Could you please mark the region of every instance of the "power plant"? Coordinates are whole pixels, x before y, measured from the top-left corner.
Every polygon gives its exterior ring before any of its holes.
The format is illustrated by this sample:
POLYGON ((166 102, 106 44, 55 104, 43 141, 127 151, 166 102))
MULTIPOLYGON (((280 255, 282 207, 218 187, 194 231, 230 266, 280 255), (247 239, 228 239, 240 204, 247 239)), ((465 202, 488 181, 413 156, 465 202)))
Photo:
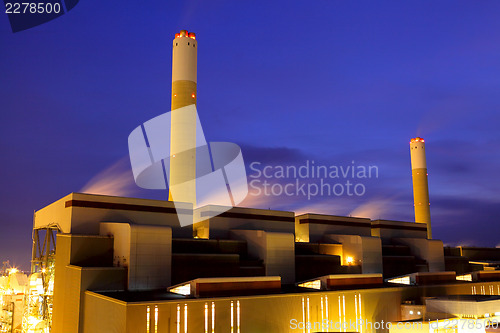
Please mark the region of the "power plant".
POLYGON ((412 139, 410 145, 415 211, 415 222, 364 218, 238 207, 228 209, 213 205, 196 207, 196 115, 174 111, 197 102, 197 40, 195 34, 182 29, 173 40, 171 145, 172 153, 168 170, 170 185, 191 184, 168 201, 76 193, 71 193, 34 213, 32 269, 22 291, 12 291, 24 278, 11 272, 12 279, 0 279, 1 310, 5 313, 0 332, 107 333, 152 333, 349 332, 432 332, 437 333, 492 332, 500 318, 500 248, 444 247, 442 240, 432 239, 424 139, 412 139), (174 199, 185 202, 183 214, 192 214, 207 218, 194 227, 204 231, 193 233, 193 226, 181 227, 174 199), (25 314, 14 323, 12 296, 23 294, 25 314))

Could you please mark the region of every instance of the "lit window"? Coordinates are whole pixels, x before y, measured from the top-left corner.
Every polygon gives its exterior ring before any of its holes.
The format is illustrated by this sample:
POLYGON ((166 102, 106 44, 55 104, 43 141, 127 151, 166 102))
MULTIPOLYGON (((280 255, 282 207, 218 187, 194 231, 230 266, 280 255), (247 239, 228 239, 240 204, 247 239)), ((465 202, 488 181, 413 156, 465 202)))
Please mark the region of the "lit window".
POLYGON ((472 281, 472 275, 470 274, 464 274, 466 275, 462 275, 456 276, 456 280, 465 281, 472 281))
POLYGON ((184 333, 187 333, 188 331, 188 307, 186 303, 184 306, 184 333))
POLYGON ((230 319, 231 329, 231 333, 234 333, 234 303, 235 302, 231 301, 230 306, 230 319))
MULTIPOLYGON (((175 287, 169 290, 170 292, 183 295, 190 295, 191 291, 190 287, 190 283, 175 287)), ((175 155, 172 156, 175 157, 175 155)))
POLYGON ((159 307, 155 306, 155 321, 154 332, 157 333, 158 331, 158 308, 159 307))
POLYGON ((211 311, 212 316, 211 320, 212 318, 211 324, 212 324, 211 328, 212 326, 212 333, 215 333, 215 304, 216 303, 212 302, 211 311))
POLYGON ((240 333, 240 302, 238 299, 237 304, 237 333, 240 333))
POLYGON ((321 281, 319 280, 312 280, 314 281, 309 281, 302 283, 298 284, 299 288, 300 287, 315 289, 320 290, 321 288, 321 281))
POLYGON ((411 309, 409 312, 410 315, 413 315, 414 313, 411 309))
POLYGON ((181 317, 180 310, 180 306, 181 305, 177 304, 177 318, 176 323, 177 331, 175 332, 180 333, 181 317))
POLYGON ((204 312, 205 316, 205 333, 208 333, 208 303, 205 303, 205 314, 204 312))

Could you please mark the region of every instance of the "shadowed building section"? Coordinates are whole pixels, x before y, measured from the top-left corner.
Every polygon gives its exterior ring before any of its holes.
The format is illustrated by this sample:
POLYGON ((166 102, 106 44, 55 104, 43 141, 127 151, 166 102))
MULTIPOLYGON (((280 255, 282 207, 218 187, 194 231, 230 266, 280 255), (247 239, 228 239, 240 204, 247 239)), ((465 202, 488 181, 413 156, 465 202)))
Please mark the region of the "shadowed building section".
MULTIPOLYGON (((425 312, 424 298, 447 295, 476 294, 500 295, 500 273, 491 266, 500 261, 500 249, 466 248, 447 248, 446 257, 453 255, 462 261, 445 261, 442 241, 426 239, 426 225, 399 221, 375 220, 314 214, 296 215, 292 212, 235 207, 204 222, 201 230, 193 237, 192 226, 180 227, 173 202, 73 193, 36 212, 34 230, 54 226, 59 231, 55 253, 55 271, 52 333, 165 332, 234 332, 290 332, 290 318, 300 321, 344 320, 397 321, 407 300, 417 300, 417 304, 404 307, 410 317, 425 312), (472 267, 483 271, 471 272, 472 267)), ((221 208, 213 205, 197 209, 193 213, 201 215, 221 208)), ((185 214, 193 214, 190 204, 185 204, 185 214)), ((375 329, 363 329, 363 333, 375 333, 375 329)))

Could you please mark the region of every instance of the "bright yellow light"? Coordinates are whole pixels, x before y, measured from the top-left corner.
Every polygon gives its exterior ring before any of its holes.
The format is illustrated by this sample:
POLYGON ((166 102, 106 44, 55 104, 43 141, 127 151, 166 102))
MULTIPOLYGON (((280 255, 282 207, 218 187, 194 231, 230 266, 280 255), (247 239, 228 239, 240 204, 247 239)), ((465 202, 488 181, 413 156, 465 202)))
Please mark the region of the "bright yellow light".
POLYGON ((208 333, 208 303, 205 303, 205 314, 204 312, 205 316, 205 333, 208 333))
POLYGON ((188 306, 186 303, 184 306, 184 333, 187 333, 188 331, 188 306))
POLYGON ((155 313, 154 322, 155 320, 154 332, 157 333, 158 331, 158 308, 159 307, 155 306, 155 313))
POLYGON ((350 265, 354 263, 354 258, 350 256, 347 256, 346 258, 346 262, 349 266, 350 265))
POLYGON ((212 333, 215 333, 215 304, 216 303, 212 302, 212 309, 211 307, 212 313, 212 333))
POLYGON ((312 280, 314 281, 309 281, 302 283, 298 284, 299 288, 300 287, 315 289, 320 290, 321 288, 321 281, 319 280, 312 280))
POLYGON ((234 303, 235 302, 231 301, 230 306, 231 311, 230 312, 230 317, 231 329, 231 333, 234 333, 234 303))
POLYGON ((240 302, 238 299, 237 304, 237 333, 238 333, 242 332, 240 330, 240 322, 241 324, 240 315, 240 302))
POLYGON ((456 276, 456 280, 466 281, 470 281, 471 283, 472 279, 472 275, 470 274, 464 274, 466 275, 462 275, 456 276))
POLYGON ((388 281, 386 282, 393 283, 402 284, 406 285, 410 285, 411 283, 410 276, 404 276, 402 277, 398 277, 386 280, 388 281))
POLYGON ((16 268, 12 268, 9 273, 10 274, 14 274, 20 271, 16 268))

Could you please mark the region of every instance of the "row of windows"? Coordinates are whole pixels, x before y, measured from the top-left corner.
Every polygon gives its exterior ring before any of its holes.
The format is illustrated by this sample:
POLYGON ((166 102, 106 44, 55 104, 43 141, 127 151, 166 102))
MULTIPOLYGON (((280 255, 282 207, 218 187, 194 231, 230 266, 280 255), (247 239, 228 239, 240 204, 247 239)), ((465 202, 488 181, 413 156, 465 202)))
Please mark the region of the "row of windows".
MULTIPOLYGON (((192 43, 193 47, 196 47, 196 44, 193 43, 193 45, 192 43)), ((190 42, 188 42, 187 45, 190 46, 190 42)), ((178 43, 176 43, 175 46, 178 46, 178 43)))
MULTIPOLYGON (((215 333, 215 327, 216 313, 215 302, 211 302, 211 307, 206 301, 204 311, 204 333, 215 333)), ((176 333, 188 333, 188 305, 184 304, 181 308, 181 304, 177 304, 176 323, 176 333)), ((230 333, 240 333, 241 331, 240 327, 241 323, 240 316, 240 301, 231 301, 230 308, 231 313, 230 328, 230 333)), ((146 333, 158 333, 158 306, 154 306, 154 318, 152 318, 150 305, 146 310, 146 333)))

